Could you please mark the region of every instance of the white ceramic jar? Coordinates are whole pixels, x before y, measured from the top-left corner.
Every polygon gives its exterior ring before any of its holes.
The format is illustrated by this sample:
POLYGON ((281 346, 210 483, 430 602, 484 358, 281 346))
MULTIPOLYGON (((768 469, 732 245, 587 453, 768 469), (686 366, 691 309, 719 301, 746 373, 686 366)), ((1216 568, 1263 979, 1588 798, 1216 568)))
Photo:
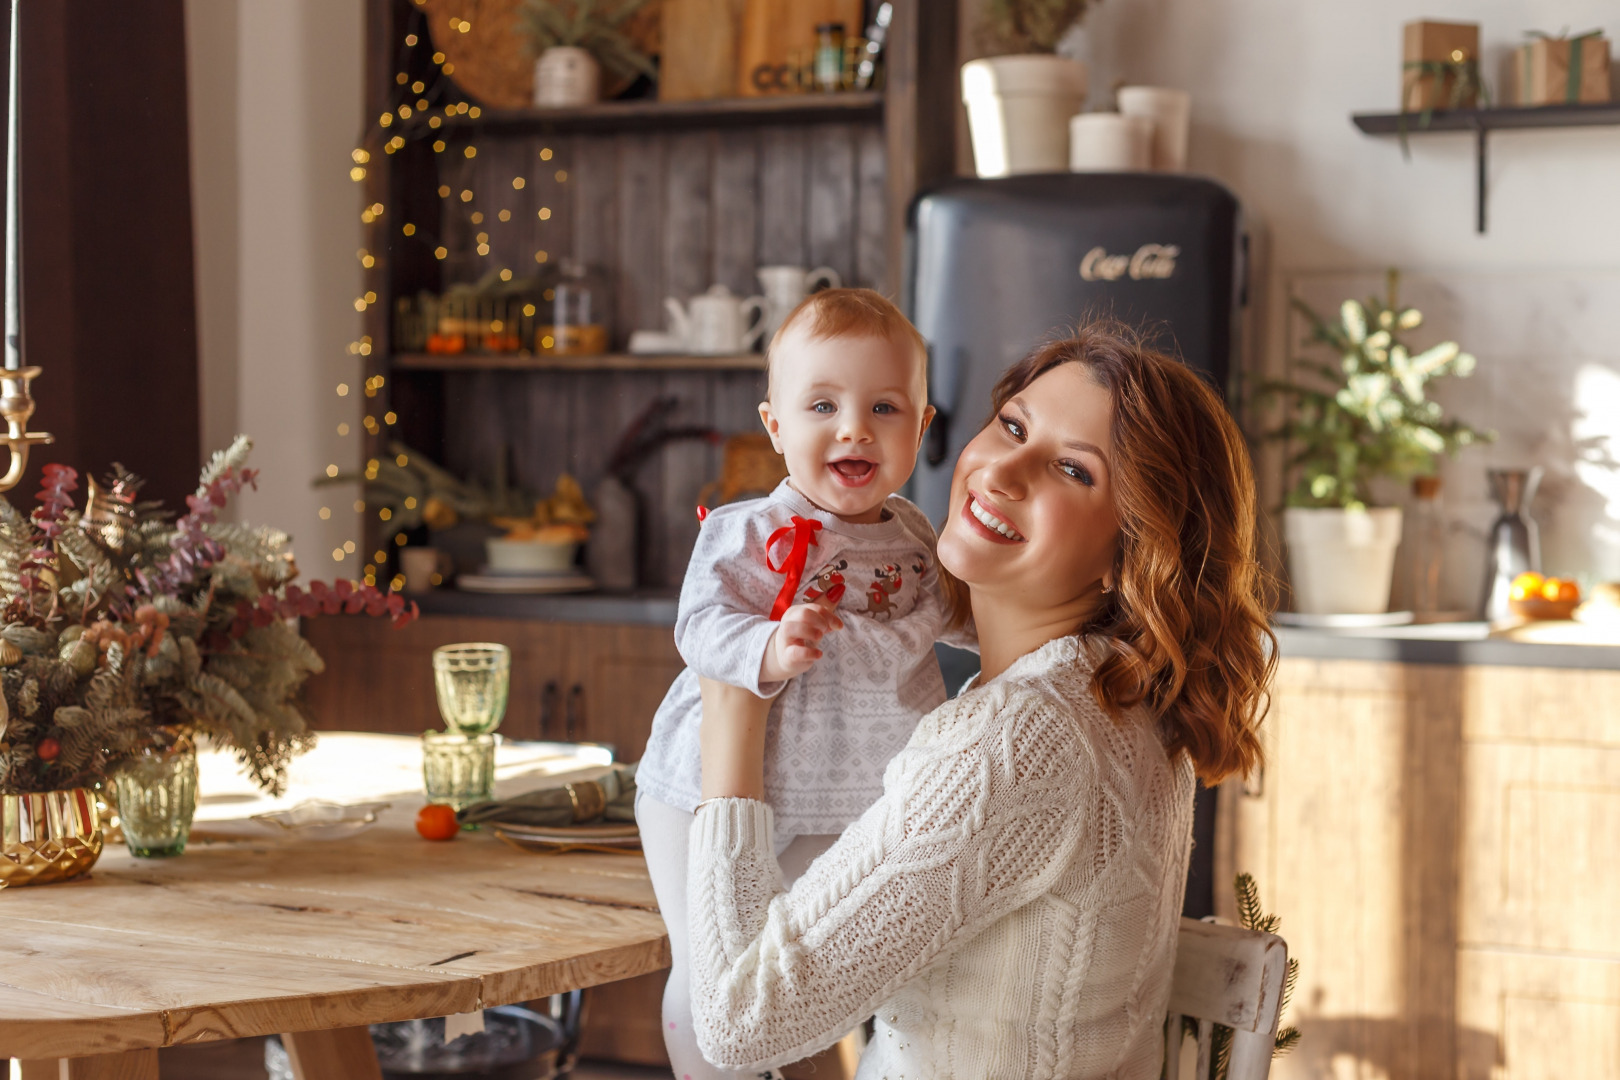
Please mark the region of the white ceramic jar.
POLYGON ((536 63, 534 83, 534 99, 536 106, 553 108, 578 106, 596 102, 600 95, 600 66, 588 50, 572 46, 555 46, 544 51, 536 63))
POLYGON ((980 59, 964 64, 961 70, 963 101, 967 109, 977 174, 983 178, 1029 173, 1066 171, 1069 161, 1069 119, 1081 110, 1087 91, 1087 69, 1080 61, 1056 55, 1016 55, 980 59))

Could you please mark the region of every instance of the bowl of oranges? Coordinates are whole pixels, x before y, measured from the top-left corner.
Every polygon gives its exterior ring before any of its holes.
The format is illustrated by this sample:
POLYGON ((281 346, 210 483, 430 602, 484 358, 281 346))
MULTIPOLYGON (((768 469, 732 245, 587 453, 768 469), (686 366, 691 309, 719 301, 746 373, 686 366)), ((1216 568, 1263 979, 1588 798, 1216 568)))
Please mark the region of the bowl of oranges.
POLYGON ((1547 576, 1532 571, 1518 574, 1511 584, 1509 609, 1515 615, 1528 620, 1568 620, 1581 602, 1581 592, 1578 584, 1572 580, 1547 576))

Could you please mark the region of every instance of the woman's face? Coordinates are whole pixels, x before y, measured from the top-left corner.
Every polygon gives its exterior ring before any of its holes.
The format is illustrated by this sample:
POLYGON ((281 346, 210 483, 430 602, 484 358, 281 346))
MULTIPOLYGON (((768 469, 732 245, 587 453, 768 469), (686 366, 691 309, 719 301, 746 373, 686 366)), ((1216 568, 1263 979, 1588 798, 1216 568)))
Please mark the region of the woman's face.
POLYGON ((1106 576, 1110 586, 1119 532, 1111 486, 1111 395, 1074 362, 1046 371, 1010 401, 961 453, 953 477, 950 513, 938 543, 940 563, 979 593, 1029 609, 1060 609, 1094 595, 1106 576))

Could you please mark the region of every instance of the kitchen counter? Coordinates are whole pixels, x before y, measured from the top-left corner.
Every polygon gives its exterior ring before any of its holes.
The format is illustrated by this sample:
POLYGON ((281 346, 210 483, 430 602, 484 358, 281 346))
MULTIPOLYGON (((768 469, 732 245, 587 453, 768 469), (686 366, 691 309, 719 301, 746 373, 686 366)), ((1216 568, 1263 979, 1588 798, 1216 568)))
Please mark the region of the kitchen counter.
POLYGON ((1620 670, 1620 645, 1517 640, 1491 636, 1488 624, 1480 622, 1426 624, 1362 630, 1330 630, 1274 626, 1281 656, 1290 658, 1395 661, 1407 663, 1620 670))
POLYGON ((443 589, 409 595, 419 604, 423 616, 473 616, 553 622, 659 626, 674 627, 678 595, 674 590, 640 591, 627 594, 588 593, 556 594, 489 594, 443 589))
MULTIPOLYGON (((1282 656, 1312 659, 1351 659, 1416 663, 1620 670, 1620 645, 1517 640, 1490 636, 1488 625, 1480 621, 1355 630, 1331 630, 1273 626, 1282 656)), ((653 590, 622 594, 503 595, 463 592, 445 589, 413 595, 425 616, 473 616, 566 623, 633 625, 674 627, 678 595, 672 590, 653 590)))

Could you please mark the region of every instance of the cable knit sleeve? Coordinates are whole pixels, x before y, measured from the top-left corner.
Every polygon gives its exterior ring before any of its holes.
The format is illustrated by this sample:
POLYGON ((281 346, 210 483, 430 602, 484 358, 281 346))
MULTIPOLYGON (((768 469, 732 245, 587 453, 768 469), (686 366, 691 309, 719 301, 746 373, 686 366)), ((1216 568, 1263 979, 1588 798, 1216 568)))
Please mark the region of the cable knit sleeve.
POLYGON ((795 1061, 829 1045, 873 1013, 878 1005, 927 966, 1047 891, 1068 866, 1085 824, 1096 767, 1071 710, 1026 688, 1010 690, 993 685, 942 705, 922 721, 910 744, 887 767, 884 795, 785 893, 772 845, 772 814, 767 804, 743 799, 719 800, 699 809, 691 836, 689 887, 693 1008, 697 1039, 705 1057, 722 1067, 760 1069, 795 1061))

